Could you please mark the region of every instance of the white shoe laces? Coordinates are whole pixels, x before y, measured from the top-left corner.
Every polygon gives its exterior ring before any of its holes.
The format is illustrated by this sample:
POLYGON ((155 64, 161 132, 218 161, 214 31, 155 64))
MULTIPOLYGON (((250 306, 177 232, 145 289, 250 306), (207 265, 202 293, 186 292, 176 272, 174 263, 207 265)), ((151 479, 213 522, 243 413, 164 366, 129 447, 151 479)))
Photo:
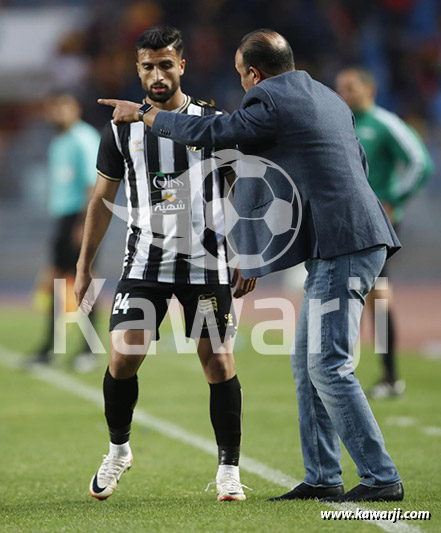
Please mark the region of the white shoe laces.
POLYGON ((246 485, 241 483, 236 477, 232 475, 226 474, 217 480, 209 483, 208 484, 205 490, 208 492, 211 486, 216 485, 221 485, 223 490, 226 492, 231 493, 243 492, 242 488, 250 490, 254 490, 246 485))
POLYGON ((127 459, 123 458, 119 459, 108 455, 103 455, 103 461, 99 469, 98 474, 100 481, 105 483, 106 485, 114 480, 119 475, 126 465, 127 459))

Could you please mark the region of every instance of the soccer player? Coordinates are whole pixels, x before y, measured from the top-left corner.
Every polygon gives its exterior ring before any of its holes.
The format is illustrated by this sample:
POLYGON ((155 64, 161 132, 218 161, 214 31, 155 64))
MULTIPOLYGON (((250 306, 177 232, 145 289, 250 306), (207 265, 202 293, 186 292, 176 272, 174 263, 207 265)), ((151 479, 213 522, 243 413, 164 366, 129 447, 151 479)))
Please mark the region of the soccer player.
MULTIPOLYGON (((168 301, 174 293, 183 306, 186 323, 186 336, 195 338, 198 353, 210 390, 210 415, 217 442, 219 463, 216 479, 218 500, 245 500, 245 495, 240 480, 239 469, 242 405, 242 390, 236 374, 231 338, 235 330, 235 320, 231 310, 231 293, 224 238, 209 227, 222 227, 225 214, 214 209, 212 199, 222 197, 225 178, 216 169, 204 179, 202 166, 193 166, 211 155, 211 149, 200 150, 175 143, 169 139, 158 139, 143 122, 118 126, 109 121, 103 132, 98 157, 98 175, 96 188, 88 208, 81 252, 77 267, 75 293, 79 305, 91 280, 90 270, 98 247, 108 227, 112 214, 103 201, 114 202, 120 182, 124 181, 129 211, 127 244, 123 270, 115 295, 110 322, 111 338, 110 360, 104 379, 105 414, 110 432, 110 449, 90 483, 90 494, 97 499, 106 499, 113 493, 121 476, 133 464, 129 441, 132 413, 138 397, 138 382, 137 373, 152 339, 159 339, 159 326, 167 310, 168 301), (132 298, 148 300, 155 307, 144 316, 142 310, 130 305, 132 298), (132 350, 127 356, 120 347, 120 331, 132 350), (150 323, 134 329, 124 323, 143 319, 150 323), (208 268, 208 253, 217 259, 218 269, 208 268), (210 339, 213 329, 221 341, 220 346, 210 339), (199 239, 195 239, 191 227, 198 229, 199 239), (139 351, 132 345, 141 345, 139 351)), ((180 86, 180 78, 184 74, 183 43, 180 31, 171 27, 157 27, 144 31, 137 43, 137 71, 146 94, 145 102, 163 110, 196 115, 207 115, 219 113, 215 108, 183 93, 180 86)), ((245 281, 237 271, 232 284, 237 283, 234 297, 240 297, 254 288, 256 279, 245 281)))
MULTIPOLYGON (((359 67, 345 69, 339 73, 336 80, 336 90, 348 104, 353 112, 356 120, 355 130, 365 151, 369 167, 369 182, 382 203, 396 231, 403 217, 403 205, 424 185, 432 171, 432 163, 425 147, 417 133, 396 115, 380 107, 375 104, 376 84, 373 75, 366 69, 359 67)), ((367 392, 372 398, 381 399, 401 395, 405 388, 405 382, 398 379, 396 365, 396 341, 395 314, 392 304, 392 294, 389 286, 388 290, 372 291, 367 302, 372 316, 374 316, 374 298, 388 298, 387 321, 387 342, 385 351, 382 355, 383 378, 367 392)), ((388 273, 385 266, 380 276, 386 277, 388 273)))
MULTIPOLYGON (((46 108, 48 121, 53 124, 57 132, 50 144, 48 154, 49 186, 49 210, 55 222, 55 232, 51 264, 46 270, 36 289, 37 293, 48 293, 50 301, 47 330, 41 346, 37 351, 37 355, 31 359, 31 364, 51 364, 53 357, 54 329, 55 330, 53 282, 55 278, 66 278, 71 293, 79 254, 86 207, 96 181, 96 174, 93 170, 97 155, 100 139, 99 134, 92 126, 81 120, 81 106, 73 94, 59 93, 48 99, 46 108)), ((86 342, 84 348, 74 361, 74 367, 79 371, 87 371, 96 367, 96 361, 86 342)))

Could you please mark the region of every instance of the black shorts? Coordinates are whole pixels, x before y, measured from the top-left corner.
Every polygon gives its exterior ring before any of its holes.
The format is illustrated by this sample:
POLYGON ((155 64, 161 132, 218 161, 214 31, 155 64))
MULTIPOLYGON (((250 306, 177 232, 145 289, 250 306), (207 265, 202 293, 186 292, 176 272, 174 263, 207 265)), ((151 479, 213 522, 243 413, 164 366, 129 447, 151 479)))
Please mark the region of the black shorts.
POLYGON ((62 272, 75 274, 76 265, 81 247, 73 242, 73 232, 76 225, 80 220, 82 216, 82 213, 76 213, 60 217, 57 222, 53 244, 53 265, 62 272))
POLYGON ((211 334, 218 335, 221 341, 234 335, 236 331, 236 320, 232 303, 231 289, 229 285, 213 284, 196 285, 190 284, 179 284, 152 282, 134 279, 127 279, 119 281, 115 294, 111 310, 110 325, 110 331, 117 329, 141 329, 155 331, 154 339, 159 340, 159 327, 167 311, 169 300, 175 295, 183 307, 185 319, 185 333, 187 338, 208 338, 211 334), (137 320, 139 323, 129 323, 137 320), (137 303, 132 301, 138 299, 137 303))

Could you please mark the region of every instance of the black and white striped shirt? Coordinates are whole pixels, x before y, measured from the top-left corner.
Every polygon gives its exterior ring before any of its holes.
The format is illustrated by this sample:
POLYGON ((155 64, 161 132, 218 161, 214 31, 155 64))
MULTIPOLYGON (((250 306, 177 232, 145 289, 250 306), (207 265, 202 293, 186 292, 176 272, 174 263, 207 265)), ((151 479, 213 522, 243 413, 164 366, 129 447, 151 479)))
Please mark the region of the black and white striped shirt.
MULTIPOLYGON (((216 200, 224 196, 225 178, 217 168, 205 176, 200 163, 210 157, 214 150, 199 150, 176 143, 169 139, 156 137, 146 125, 141 122, 116 126, 110 121, 104 129, 98 154, 97 169, 99 174, 107 179, 119 181, 124 180, 128 211, 128 228, 125 257, 121 279, 142 279, 146 281, 191 284, 229 284, 225 239, 223 235, 224 214, 216 200)), ((210 105, 187 96, 184 105, 175 112, 199 115, 217 114, 222 113, 210 105)))

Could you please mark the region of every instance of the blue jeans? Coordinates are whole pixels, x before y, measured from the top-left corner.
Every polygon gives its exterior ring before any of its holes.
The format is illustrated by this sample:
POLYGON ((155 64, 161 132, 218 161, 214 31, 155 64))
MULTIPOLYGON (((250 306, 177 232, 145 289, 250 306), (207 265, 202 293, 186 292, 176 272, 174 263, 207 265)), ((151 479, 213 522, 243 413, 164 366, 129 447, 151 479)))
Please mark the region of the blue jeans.
POLYGON ((305 295, 299 316, 291 360, 297 394, 301 442, 306 474, 305 483, 314 486, 330 486, 342 484, 340 438, 354 461, 362 484, 372 487, 387 486, 401 481, 395 466, 385 447, 384 439, 359 382, 354 375, 353 358, 353 349, 358 335, 362 309, 366 298, 385 263, 386 247, 378 247, 325 260, 319 259, 309 259, 305 264, 308 274, 305 284, 305 295))

